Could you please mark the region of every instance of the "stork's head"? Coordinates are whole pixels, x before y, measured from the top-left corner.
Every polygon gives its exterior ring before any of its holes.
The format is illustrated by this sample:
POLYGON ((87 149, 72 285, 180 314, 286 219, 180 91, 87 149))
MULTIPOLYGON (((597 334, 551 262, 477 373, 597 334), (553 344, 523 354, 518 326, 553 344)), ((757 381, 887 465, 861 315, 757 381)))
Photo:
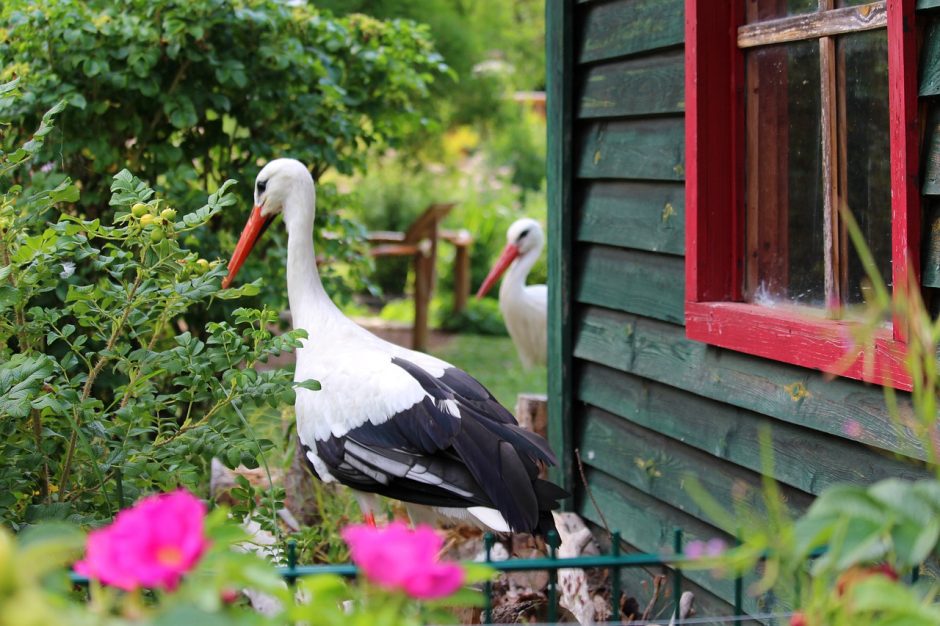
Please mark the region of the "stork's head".
POLYGON ((530 256, 537 257, 544 243, 544 236, 539 222, 530 218, 522 218, 512 223, 507 232, 507 244, 478 291, 476 297, 481 298, 487 293, 509 267, 517 258, 530 256))
POLYGON ((533 250, 541 250, 544 242, 544 237, 542 229, 538 221, 531 218, 521 218, 513 223, 507 231, 507 246, 514 246, 519 250, 518 254, 522 256, 533 250))
POLYGON ((304 164, 297 160, 284 158, 271 161, 260 171, 255 181, 254 196, 254 206, 229 263, 229 273, 222 283, 223 288, 228 287, 241 267, 259 238, 278 214, 282 212, 289 229, 293 223, 312 229, 315 207, 315 192, 312 176, 304 164))

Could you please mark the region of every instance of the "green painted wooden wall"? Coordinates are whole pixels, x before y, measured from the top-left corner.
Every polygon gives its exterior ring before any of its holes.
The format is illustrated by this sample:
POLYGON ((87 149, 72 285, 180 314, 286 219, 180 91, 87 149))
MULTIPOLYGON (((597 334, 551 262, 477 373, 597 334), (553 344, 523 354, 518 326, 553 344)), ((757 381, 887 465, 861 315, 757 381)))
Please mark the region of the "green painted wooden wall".
MULTIPOLYGON (((630 550, 670 552, 672 528, 684 528, 687 539, 731 538, 736 529, 717 526, 696 506, 686 490, 689 475, 694 475, 710 493, 729 506, 735 497, 753 498, 760 488, 758 434, 770 425, 777 478, 794 512, 804 509, 821 490, 837 481, 867 482, 888 476, 920 477, 923 470, 895 456, 923 457, 915 439, 890 425, 880 388, 844 379, 828 380, 819 373, 689 341, 684 333, 684 137, 683 0, 547 0, 549 72, 549 251, 551 291, 550 338, 550 435, 565 462, 556 476, 573 488, 572 507, 594 523, 603 524, 573 460, 577 450, 584 465, 586 482, 612 529, 620 530, 630 550), (862 435, 854 440, 843 432, 848 419, 860 423, 862 435)), ((940 95, 940 18, 932 25, 939 2, 921 0, 919 6, 925 27, 924 59, 921 65, 921 93, 929 114, 933 96, 940 95)), ((702 613, 730 614, 731 585, 704 573, 687 573, 702 613)), ((940 194, 940 116, 930 116, 924 172, 924 195, 940 194)), ((761 598, 745 605, 752 612, 772 608, 761 598)), ((633 573, 623 581, 636 590, 645 574, 633 573)))

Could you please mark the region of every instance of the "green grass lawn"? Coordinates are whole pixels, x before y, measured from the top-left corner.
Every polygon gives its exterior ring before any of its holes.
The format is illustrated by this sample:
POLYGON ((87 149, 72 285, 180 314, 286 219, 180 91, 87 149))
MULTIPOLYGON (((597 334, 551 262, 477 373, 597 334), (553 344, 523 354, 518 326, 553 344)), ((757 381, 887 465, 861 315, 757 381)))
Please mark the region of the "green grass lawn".
POLYGON ((512 411, 514 411, 517 393, 545 393, 547 386, 547 375, 545 366, 539 366, 528 371, 524 370, 510 338, 461 334, 445 345, 432 351, 434 355, 451 363, 467 372, 485 385, 501 403, 512 411))

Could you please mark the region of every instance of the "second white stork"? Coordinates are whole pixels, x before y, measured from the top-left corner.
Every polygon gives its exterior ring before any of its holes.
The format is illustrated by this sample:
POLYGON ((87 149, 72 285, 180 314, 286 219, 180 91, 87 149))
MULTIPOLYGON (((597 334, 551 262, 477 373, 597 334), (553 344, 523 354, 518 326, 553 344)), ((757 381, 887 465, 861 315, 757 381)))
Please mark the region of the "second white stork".
POLYGON ((375 507, 373 493, 404 501, 414 517, 426 520, 428 515, 466 521, 497 532, 531 532, 543 534, 555 528, 551 512, 567 493, 555 484, 538 478, 540 466, 557 462, 546 441, 520 427, 513 416, 474 378, 440 359, 391 344, 375 336, 345 317, 325 292, 317 268, 313 242, 315 187, 307 167, 293 159, 277 159, 267 164, 256 177, 253 210, 234 251, 223 287, 230 285, 261 233, 281 213, 288 233, 287 290, 294 328, 304 329, 308 336, 297 353, 295 381, 319 380, 321 390, 297 389, 295 408, 299 440, 316 476, 327 482, 337 481, 354 489, 368 521, 375 507))
POLYGON ((548 290, 545 284, 525 285, 528 274, 540 255, 544 242, 543 232, 538 222, 530 218, 523 218, 514 222, 507 231, 507 242, 500 256, 477 292, 477 298, 482 298, 502 275, 506 273, 499 290, 499 306, 508 331, 523 364, 526 368, 546 363, 547 343, 547 310, 548 290))

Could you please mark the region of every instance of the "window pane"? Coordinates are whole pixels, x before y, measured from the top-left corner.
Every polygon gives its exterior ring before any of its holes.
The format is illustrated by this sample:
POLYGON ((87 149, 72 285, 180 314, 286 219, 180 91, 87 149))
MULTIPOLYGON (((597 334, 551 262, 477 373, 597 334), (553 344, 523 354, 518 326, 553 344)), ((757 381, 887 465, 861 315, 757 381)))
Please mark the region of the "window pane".
MULTIPOLYGON (((846 191, 848 207, 858 221, 881 274, 887 283, 891 283, 891 212, 887 50, 887 35, 884 29, 843 36, 838 39, 838 55, 840 64, 844 63, 844 107, 845 113, 846 191)), ((846 242, 849 262, 846 271, 847 286, 843 298, 846 303, 853 304, 863 302, 862 285, 865 273, 851 242, 846 242)))
POLYGON ((819 7, 818 0, 748 0, 746 7, 746 23, 752 23, 801 14, 816 12, 819 7))
POLYGON ((813 39, 789 44, 757 48, 747 53, 747 139, 746 252, 745 293, 749 300, 764 304, 785 301, 806 305, 824 305, 824 281, 823 196, 821 163, 819 43, 813 39))

